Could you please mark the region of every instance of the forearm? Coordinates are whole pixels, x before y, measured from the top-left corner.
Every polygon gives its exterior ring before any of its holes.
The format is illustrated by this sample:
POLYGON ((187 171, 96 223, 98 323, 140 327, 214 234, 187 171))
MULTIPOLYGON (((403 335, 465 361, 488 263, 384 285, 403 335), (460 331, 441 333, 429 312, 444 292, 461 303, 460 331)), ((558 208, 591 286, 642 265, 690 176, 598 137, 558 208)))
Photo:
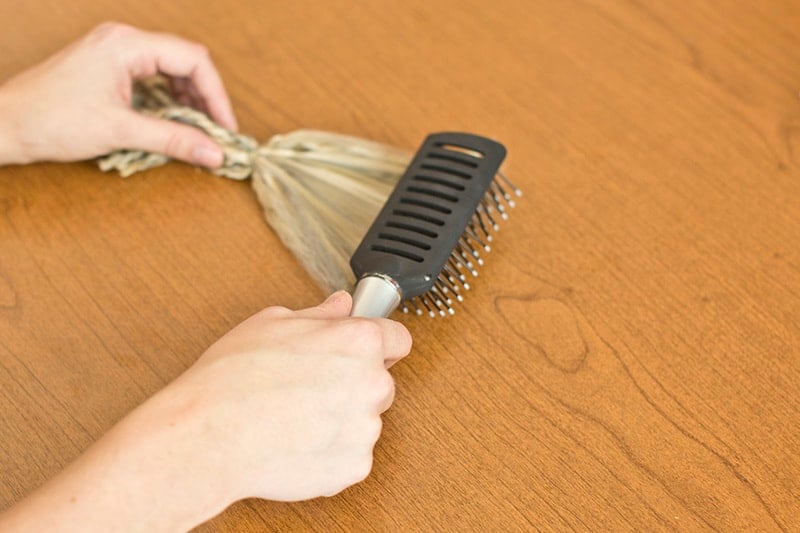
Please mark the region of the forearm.
POLYGON ((198 406, 192 404, 191 396, 164 391, 133 412, 91 447, 84 455, 53 479, 5 514, 0 516, 0 531, 177 531, 188 530, 220 512, 234 500, 232 488, 223 477, 225 457, 215 457, 206 450, 198 450, 196 443, 207 442, 209 428, 198 422, 203 419, 189 413, 198 406))
POLYGON ((4 85, 0 85, 0 166, 10 164, 22 164, 31 162, 24 153, 24 148, 21 141, 19 132, 21 127, 18 116, 18 110, 14 108, 12 100, 9 96, 9 89, 4 85))

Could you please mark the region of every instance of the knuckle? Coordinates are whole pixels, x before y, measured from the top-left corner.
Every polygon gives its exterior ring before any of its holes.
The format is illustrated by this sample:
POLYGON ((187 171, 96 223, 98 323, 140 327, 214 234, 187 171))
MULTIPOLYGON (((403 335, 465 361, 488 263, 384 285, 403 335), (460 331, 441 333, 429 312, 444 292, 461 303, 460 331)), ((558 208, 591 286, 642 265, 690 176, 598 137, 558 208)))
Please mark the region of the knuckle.
POLYGON ((205 45, 200 43, 194 43, 194 47, 195 53, 198 57, 205 59, 210 57, 210 52, 209 48, 205 45))
POLYGON ((184 156, 185 146, 184 140, 180 132, 174 132, 169 134, 169 135, 163 149, 163 153, 173 158, 180 158, 184 156))
POLYGON ((287 317, 293 314, 291 310, 285 307, 281 306, 271 306, 264 309, 258 313, 258 317, 266 319, 274 319, 287 317))
POLYGON ((380 416, 375 416, 369 423, 365 424, 365 438, 372 446, 376 443, 379 438, 382 431, 382 427, 383 423, 380 416))
POLYGON ((386 327, 391 333, 390 337, 392 341, 392 347, 393 351, 402 352, 406 354, 410 351, 412 343, 412 338, 410 333, 406 326, 399 322, 389 319, 382 319, 385 321, 386 327))
POLYGON ((398 331, 398 339, 402 346, 404 354, 408 354, 411 350, 413 341, 411 334, 407 328, 407 327, 397 322, 396 323, 398 331))
POLYGON ((352 483, 357 483, 366 479, 371 472, 373 464, 373 457, 371 453, 368 453, 354 462, 351 473, 352 475, 352 483))
POLYGON ((98 40, 107 40, 129 35, 135 31, 135 29, 128 25, 114 21, 105 21, 94 28, 90 33, 92 37, 98 40))
POLYGON ((323 492, 322 492, 321 496, 328 498, 334 497, 335 496, 342 492, 346 487, 334 487, 336 488, 331 488, 323 492))
POLYGON ((111 145, 115 148, 125 147, 126 143, 131 139, 131 122, 127 116, 120 116, 117 114, 106 117, 107 130, 106 132, 108 136, 107 139, 111 145))
POLYGON ((364 352, 373 353, 382 351, 383 339, 383 333, 381 327, 375 321, 369 320, 361 319, 352 321, 351 324, 352 331, 350 332, 355 346, 360 347, 364 352))
POLYGON ((389 372, 383 369, 379 374, 375 381, 374 387, 377 394, 381 399, 390 395, 394 392, 395 386, 394 380, 389 372))

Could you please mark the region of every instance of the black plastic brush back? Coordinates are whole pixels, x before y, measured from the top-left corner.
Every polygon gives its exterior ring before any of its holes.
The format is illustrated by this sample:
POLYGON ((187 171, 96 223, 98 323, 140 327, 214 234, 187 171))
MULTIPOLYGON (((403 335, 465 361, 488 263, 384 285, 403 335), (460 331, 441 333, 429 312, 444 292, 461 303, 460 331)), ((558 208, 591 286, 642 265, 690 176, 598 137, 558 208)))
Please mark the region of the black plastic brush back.
POLYGON ((377 273, 389 276, 401 287, 403 299, 410 299, 429 290, 444 266, 480 202, 495 176, 507 152, 504 146, 488 138, 464 133, 436 133, 427 137, 351 259, 351 266, 358 280, 365 274, 377 273))

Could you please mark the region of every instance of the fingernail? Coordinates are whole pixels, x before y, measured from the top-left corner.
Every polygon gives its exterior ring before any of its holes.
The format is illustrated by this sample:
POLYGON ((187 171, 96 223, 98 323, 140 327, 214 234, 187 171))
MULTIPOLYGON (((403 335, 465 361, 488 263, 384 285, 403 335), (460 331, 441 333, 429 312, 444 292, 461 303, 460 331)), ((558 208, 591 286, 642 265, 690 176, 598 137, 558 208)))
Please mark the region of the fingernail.
POLYGON ((329 296, 325 300, 325 305, 335 304, 350 296, 350 293, 344 290, 340 290, 335 292, 329 296))
POLYGON ((344 297, 347 293, 348 292, 344 290, 340 290, 333 293, 329 296, 327 298, 324 303, 332 303, 337 301, 344 297))
POLYGON ((212 114, 212 119, 213 118, 217 121, 223 126, 232 131, 238 132, 238 123, 232 110, 218 110, 217 112, 212 114))
POLYGON ((199 165, 210 168, 216 168, 222 165, 224 158, 222 151, 219 147, 211 147, 204 145, 197 145, 192 151, 192 161, 199 165))
POLYGON ((238 132, 239 127, 238 122, 232 112, 229 116, 229 122, 231 126, 231 130, 235 132, 238 132))

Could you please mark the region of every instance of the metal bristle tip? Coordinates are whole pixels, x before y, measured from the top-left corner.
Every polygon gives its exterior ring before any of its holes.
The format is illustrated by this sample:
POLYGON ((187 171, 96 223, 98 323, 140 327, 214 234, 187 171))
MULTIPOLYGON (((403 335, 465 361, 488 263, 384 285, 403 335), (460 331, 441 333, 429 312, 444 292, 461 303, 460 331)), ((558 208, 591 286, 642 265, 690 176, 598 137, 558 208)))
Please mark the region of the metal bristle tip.
POLYGON ((429 305, 427 301, 426 295, 422 295, 418 297, 419 300, 428 312, 428 314, 431 318, 435 318, 436 315, 429 305))
POLYGON ((515 196, 520 197, 522 196, 522 191, 515 186, 503 173, 502 171, 498 171, 497 176, 514 192, 515 196))
POLYGON ((360 316, 387 316, 400 303, 404 312, 435 317, 455 314, 454 302, 463 302, 463 293, 471 288, 466 277, 477 277, 484 264, 485 254, 492 251, 493 233, 499 230, 498 220, 507 220, 509 210, 515 206, 514 198, 522 194, 499 170, 506 153, 502 145, 487 138, 461 133, 442 133, 431 135, 425 140, 351 259, 351 265, 358 281, 356 292, 363 302, 373 298, 383 303, 359 305, 360 316))

